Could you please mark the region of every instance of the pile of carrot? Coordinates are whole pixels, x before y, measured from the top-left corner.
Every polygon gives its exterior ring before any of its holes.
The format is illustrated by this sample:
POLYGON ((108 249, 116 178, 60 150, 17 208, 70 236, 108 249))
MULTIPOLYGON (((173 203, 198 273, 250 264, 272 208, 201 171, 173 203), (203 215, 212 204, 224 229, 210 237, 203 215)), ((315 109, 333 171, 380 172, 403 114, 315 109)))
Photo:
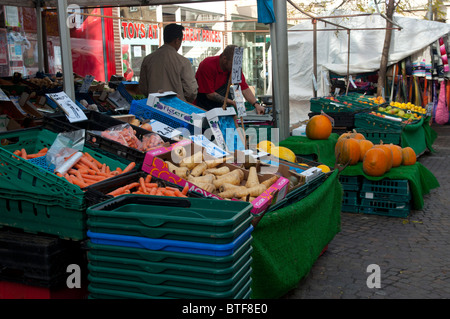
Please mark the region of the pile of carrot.
POLYGON ((57 176, 63 177, 68 181, 73 184, 80 186, 82 188, 86 187, 112 177, 129 172, 135 167, 136 163, 132 162, 126 167, 123 170, 119 167, 112 171, 109 166, 104 163, 101 163, 90 155, 89 153, 83 151, 83 155, 77 163, 63 176, 59 173, 56 173, 57 176))
POLYGON ((48 150, 48 148, 46 147, 44 147, 36 153, 31 154, 27 154, 26 150, 23 148, 19 150, 14 151, 13 153, 18 156, 21 157, 26 160, 35 158, 43 156, 45 156, 48 150))
MULTIPOLYGON (((57 176, 64 178, 71 183, 77 185, 82 188, 86 187, 112 177, 129 172, 135 167, 136 163, 131 161, 123 170, 119 167, 112 171, 109 166, 104 163, 101 163, 86 152, 83 152, 83 155, 77 163, 70 169, 67 172, 64 176, 60 173, 56 173, 57 176)), ((23 147, 21 150, 17 150, 12 153, 26 160, 38 157, 45 156, 49 148, 43 148, 37 153, 31 154, 27 154, 26 150, 23 147)), ((70 156, 64 159, 67 160, 70 156)))
POLYGON ((120 195, 127 194, 135 194, 152 195, 159 196, 182 197, 187 197, 188 187, 187 183, 183 190, 180 190, 177 188, 167 186, 163 187, 158 186, 158 183, 151 182, 152 175, 148 175, 145 177, 140 177, 138 181, 130 183, 124 186, 118 188, 106 194, 111 195, 115 197, 120 195))

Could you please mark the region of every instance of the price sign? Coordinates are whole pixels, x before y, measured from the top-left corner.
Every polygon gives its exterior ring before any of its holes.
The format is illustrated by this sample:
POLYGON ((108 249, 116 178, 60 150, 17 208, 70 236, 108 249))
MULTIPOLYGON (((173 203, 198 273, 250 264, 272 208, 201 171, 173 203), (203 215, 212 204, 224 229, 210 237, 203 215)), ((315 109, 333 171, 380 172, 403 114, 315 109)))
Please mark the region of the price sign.
POLYGON ((79 108, 77 104, 72 101, 68 95, 64 92, 59 92, 57 93, 52 93, 46 94, 49 98, 53 100, 64 112, 69 122, 77 122, 87 120, 85 113, 79 108))
POLYGON ((246 116, 246 111, 244 99, 241 88, 240 86, 233 86, 235 85, 231 86, 231 89, 234 95, 234 99, 236 103, 236 105, 237 115, 240 117, 246 116))
POLYGON ((94 76, 90 75, 86 75, 83 82, 81 87, 80 89, 80 93, 86 93, 88 92, 91 85, 94 79, 94 76))
POLYGON ((156 120, 152 120, 148 123, 152 126, 152 131, 160 135, 168 138, 172 138, 174 137, 182 134, 182 132, 156 120))
POLYGON ((205 148, 205 150, 208 154, 217 158, 221 158, 225 156, 229 155, 229 153, 225 151, 214 143, 209 140, 203 135, 196 135, 194 136, 190 136, 189 138, 196 144, 201 146, 205 148))
POLYGON ((241 73, 242 75, 242 70, 243 52, 244 48, 240 47, 236 47, 234 51, 233 61, 231 79, 231 83, 233 84, 237 84, 242 82, 241 73))

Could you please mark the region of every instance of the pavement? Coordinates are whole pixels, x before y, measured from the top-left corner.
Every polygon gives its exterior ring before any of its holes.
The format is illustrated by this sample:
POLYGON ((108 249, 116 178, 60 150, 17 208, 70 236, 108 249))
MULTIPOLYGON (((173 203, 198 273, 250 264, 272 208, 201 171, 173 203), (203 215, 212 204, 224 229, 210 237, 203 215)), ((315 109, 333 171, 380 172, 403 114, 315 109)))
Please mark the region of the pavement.
POLYGON ((441 185, 424 196, 424 207, 420 211, 412 210, 406 218, 391 217, 353 213, 342 213, 341 230, 328 245, 328 249, 318 258, 307 275, 299 282, 298 286, 280 299, 450 299, 450 125, 441 126, 433 124, 433 129, 439 134, 433 146, 435 153, 426 152, 417 159, 434 174, 441 185))

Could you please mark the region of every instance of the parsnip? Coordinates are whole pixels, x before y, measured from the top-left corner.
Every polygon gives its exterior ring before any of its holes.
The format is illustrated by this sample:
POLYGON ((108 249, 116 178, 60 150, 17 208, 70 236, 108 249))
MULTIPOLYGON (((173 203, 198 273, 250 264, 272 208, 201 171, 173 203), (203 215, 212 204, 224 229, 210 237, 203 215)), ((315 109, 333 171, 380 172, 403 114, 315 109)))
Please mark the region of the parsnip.
POLYGON ((249 169, 249 173, 247 179, 247 181, 245 185, 248 189, 249 188, 256 186, 260 184, 259 181, 257 174, 257 171, 255 166, 251 166, 249 169))
POLYGON ((187 178, 187 180, 193 183, 205 183, 212 184, 215 179, 216 179, 214 175, 213 174, 209 174, 207 175, 195 177, 191 175, 187 178))
POLYGON ((203 162, 203 155, 201 151, 191 155, 193 156, 186 157, 182 159, 179 165, 181 167, 187 167, 191 170, 198 165, 203 162))
POLYGON ((223 184, 218 187, 218 191, 220 192, 224 192, 230 190, 230 189, 234 189, 240 187, 244 187, 245 189, 245 186, 236 185, 228 183, 225 183, 223 184))
POLYGON ((190 173, 190 170, 186 167, 179 167, 168 161, 165 161, 165 163, 167 163, 169 171, 173 173, 182 178, 187 179, 190 173))
POLYGON ((226 157, 217 159, 211 160, 204 161, 207 163, 209 169, 210 168, 214 168, 221 164, 226 162, 227 160, 233 158, 231 157, 226 157))
POLYGON ((268 188, 279 179, 279 176, 275 176, 277 175, 273 176, 267 180, 262 182, 261 184, 263 184, 268 188))
POLYGON ((237 185, 241 184, 241 182, 244 176, 244 174, 240 169, 236 169, 232 171, 231 172, 221 176, 212 183, 218 188, 221 184, 228 183, 232 184, 237 185))
POLYGON ((195 177, 197 177, 203 174, 203 172, 207 169, 207 165, 204 161, 196 166, 191 170, 191 175, 195 177))
MULTIPOLYGON (((204 175, 205 174, 211 173, 217 176, 221 176, 226 174, 230 172, 230 169, 226 166, 222 166, 224 167, 216 168, 209 168, 204 171, 204 175)), ((206 163, 205 165, 207 165, 206 163)))
POLYGON ((249 195, 250 196, 254 197, 258 197, 260 195, 267 189, 265 185, 261 184, 258 185, 250 188, 243 189, 239 189, 235 192, 235 196, 238 198, 249 195))

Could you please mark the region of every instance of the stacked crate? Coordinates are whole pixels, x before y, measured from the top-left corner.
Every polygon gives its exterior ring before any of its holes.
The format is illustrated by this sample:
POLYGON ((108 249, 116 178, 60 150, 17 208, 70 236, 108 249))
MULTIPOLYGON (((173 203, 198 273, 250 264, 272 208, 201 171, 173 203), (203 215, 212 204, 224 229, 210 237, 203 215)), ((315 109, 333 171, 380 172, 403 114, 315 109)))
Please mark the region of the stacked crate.
POLYGON ((372 214, 396 217, 406 217, 409 215, 411 206, 411 192, 409 186, 408 180, 398 180, 384 179, 377 181, 372 181, 364 178, 360 192, 361 202, 359 211, 366 214, 372 214))
POLYGON ((74 275, 80 284, 84 285, 87 263, 82 243, 74 241, 64 240, 57 237, 43 234, 30 234, 16 229, 2 228, 0 232, 0 299, 24 299, 29 297, 36 299, 49 299, 53 296, 60 298, 64 296, 74 298, 84 298, 86 292, 81 286, 74 290, 67 286, 68 270, 68 266, 75 265, 79 271, 74 275))
POLYGON ((342 205, 342 212, 358 213, 360 204, 360 197, 359 192, 361 185, 361 181, 359 176, 350 176, 340 175, 339 180, 342 186, 344 191, 342 205))
POLYGON ((358 176, 344 176, 340 175, 340 181, 344 190, 342 206, 342 211, 345 212, 369 214, 397 217, 404 217, 408 216, 410 212, 412 195, 409 186, 408 180, 398 180, 384 179, 376 181, 370 180, 366 178, 358 176))
POLYGON ((249 298, 251 293, 252 233, 251 203, 236 201, 221 201, 203 198, 174 198, 168 199, 160 196, 125 195, 88 207, 89 246, 88 261, 90 298, 97 299, 121 298, 152 299, 166 298, 187 299, 213 299, 217 298, 238 299, 249 298))

